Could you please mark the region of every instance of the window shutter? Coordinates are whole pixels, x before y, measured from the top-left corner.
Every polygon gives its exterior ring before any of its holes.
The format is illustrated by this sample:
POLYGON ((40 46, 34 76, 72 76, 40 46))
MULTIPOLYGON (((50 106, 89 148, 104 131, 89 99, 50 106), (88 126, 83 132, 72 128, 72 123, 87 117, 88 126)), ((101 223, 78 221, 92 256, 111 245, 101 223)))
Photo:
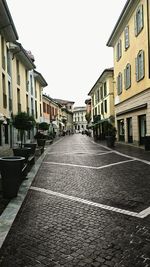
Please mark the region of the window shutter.
POLYGON ((124 33, 125 43, 125 48, 126 50, 129 46, 129 26, 126 26, 125 29, 124 33))
POLYGON ((131 66, 132 65, 128 64, 128 89, 131 85, 131 66))
POLYGON ((117 81, 116 86, 118 96, 119 94, 119 76, 117 76, 117 81))
POLYGON ((139 18, 139 22, 140 30, 142 29, 144 25, 143 14, 143 6, 142 4, 139 8, 140 14, 139 18))
POLYGON ((142 49, 141 54, 141 78, 143 78, 145 73, 145 67, 144 56, 144 52, 142 49))
POLYGON ((125 67, 124 72, 124 86, 126 90, 127 88, 127 84, 126 77, 126 73, 127 69, 125 67))
POLYGON ((122 56, 122 42, 120 38, 119 45, 119 58, 123 57, 122 56))
POLYGON ((139 57, 135 58, 135 71, 136 77, 136 81, 138 81, 139 72, 138 69, 138 58, 139 57))
POLYGON ((137 23, 137 12, 134 17, 134 24, 135 36, 139 35, 138 34, 137 23))
POLYGON ((120 73, 120 93, 122 93, 122 73, 120 73))

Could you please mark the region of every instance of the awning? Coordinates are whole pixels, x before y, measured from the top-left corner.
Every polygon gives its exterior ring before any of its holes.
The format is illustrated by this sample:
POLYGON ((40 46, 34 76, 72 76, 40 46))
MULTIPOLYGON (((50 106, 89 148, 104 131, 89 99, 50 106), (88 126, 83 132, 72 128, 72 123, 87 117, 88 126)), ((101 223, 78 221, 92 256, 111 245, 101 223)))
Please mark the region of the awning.
POLYGON ((56 128, 54 129, 58 128, 58 125, 56 121, 53 121, 52 124, 53 128, 56 128))
POLYGON ((92 128, 101 124, 106 121, 108 121, 108 119, 105 119, 101 120, 95 123, 91 123, 93 124, 89 127, 92 128))

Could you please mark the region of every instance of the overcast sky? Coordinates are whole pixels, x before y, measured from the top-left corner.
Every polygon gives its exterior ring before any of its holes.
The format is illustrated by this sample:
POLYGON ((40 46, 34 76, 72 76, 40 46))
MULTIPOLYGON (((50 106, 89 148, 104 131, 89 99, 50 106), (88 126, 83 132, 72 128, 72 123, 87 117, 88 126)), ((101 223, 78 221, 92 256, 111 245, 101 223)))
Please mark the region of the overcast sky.
POLYGON ((75 106, 81 106, 85 105, 85 99, 89 98, 88 93, 104 69, 109 68, 113 66, 113 49, 106 46, 108 40, 118 18, 125 4, 126 0, 44 0, 7 0, 10 11, 19 36, 19 41, 26 50, 30 50, 34 56, 36 68, 44 77, 48 84, 44 91, 52 97, 75 101, 75 106))

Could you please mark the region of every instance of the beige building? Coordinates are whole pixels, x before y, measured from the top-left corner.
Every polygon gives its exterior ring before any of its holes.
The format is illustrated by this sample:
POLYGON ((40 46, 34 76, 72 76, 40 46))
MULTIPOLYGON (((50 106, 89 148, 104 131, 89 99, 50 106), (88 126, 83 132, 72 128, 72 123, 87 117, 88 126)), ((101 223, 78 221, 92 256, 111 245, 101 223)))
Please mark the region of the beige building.
POLYGON ((149 10, 150 0, 138 0, 130 1, 132 0, 127 1, 107 43, 108 46, 113 47, 114 59, 114 85, 115 109, 117 136, 118 140, 129 143, 132 143, 136 145, 144 145, 144 140, 146 135, 150 136, 150 8, 149 10))
POLYGON ((10 122, 11 121, 12 107, 12 99, 13 95, 12 88, 12 78, 11 76, 12 72, 11 68, 12 64, 12 60, 10 51, 9 50, 9 42, 14 42, 18 39, 18 35, 14 24, 10 13, 6 2, 7 1, 3 0, 1 1, 0 2, 0 30, 1 28, 0 35, 0 146, 8 145, 12 145, 13 140, 12 139, 12 126, 10 122))
POLYGON ((114 93, 113 72, 113 68, 109 68, 104 70, 92 88, 88 94, 91 98, 91 116, 92 122, 93 136, 97 139, 104 139, 105 137, 104 127, 105 121, 107 121, 113 124, 114 122, 114 93))

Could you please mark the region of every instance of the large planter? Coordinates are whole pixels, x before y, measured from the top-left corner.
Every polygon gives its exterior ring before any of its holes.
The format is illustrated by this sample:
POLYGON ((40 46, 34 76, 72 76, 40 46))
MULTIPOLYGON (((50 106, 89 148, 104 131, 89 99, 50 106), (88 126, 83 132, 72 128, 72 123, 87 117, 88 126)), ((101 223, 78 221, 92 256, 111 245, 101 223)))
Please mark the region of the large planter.
POLYGON ((22 169, 25 159, 24 157, 10 156, 12 157, 4 157, 0 158, 0 170, 2 178, 2 193, 4 198, 12 198, 17 196, 18 191, 20 184, 22 173, 22 169))
POLYGON ((106 138, 107 146, 111 148, 114 147, 115 143, 115 137, 113 136, 106 136, 106 138))
POLYGON ((44 147, 45 145, 46 139, 37 139, 37 143, 39 147, 44 147))
POLYGON ((25 148, 13 148, 14 157, 15 156, 20 156, 25 158, 25 162, 27 162, 29 157, 31 154, 31 148, 27 147, 23 147, 25 148))
POLYGON ((35 143, 28 143, 24 144, 24 147, 31 148, 31 153, 32 155, 36 153, 35 152, 37 144, 35 143))

